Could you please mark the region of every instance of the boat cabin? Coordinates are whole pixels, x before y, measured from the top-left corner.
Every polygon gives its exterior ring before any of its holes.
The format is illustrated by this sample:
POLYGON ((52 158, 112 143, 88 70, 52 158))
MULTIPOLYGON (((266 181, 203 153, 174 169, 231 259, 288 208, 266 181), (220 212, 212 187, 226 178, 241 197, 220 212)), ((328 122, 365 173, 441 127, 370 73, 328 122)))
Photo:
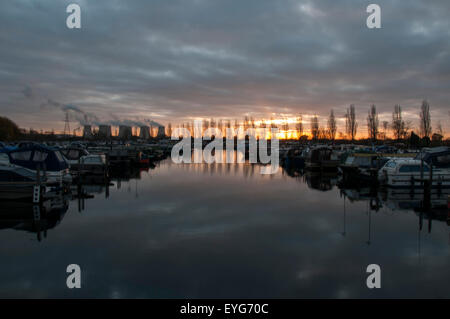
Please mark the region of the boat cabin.
POLYGON ((424 149, 421 153, 417 155, 416 160, 422 160, 428 164, 434 167, 444 169, 450 169, 450 147, 437 147, 435 148, 424 149))
POLYGON ((12 150, 6 153, 8 154, 10 163, 16 165, 32 170, 42 169, 44 168, 48 171, 53 172, 57 172, 62 171, 68 169, 68 165, 60 152, 60 151, 45 146, 39 145, 29 145, 29 146, 12 150))
POLYGON ((407 160, 406 159, 396 160, 394 159, 389 161, 384 165, 383 169, 387 169, 387 171, 389 171, 393 173, 421 173, 421 171, 425 172, 429 172, 429 167, 425 162, 422 168, 421 161, 417 160, 410 160, 412 159, 407 160))
POLYGON ((77 147, 71 147, 63 149, 62 148, 61 152, 66 159, 70 163, 75 163, 79 161, 83 156, 85 156, 89 155, 89 151, 88 153, 85 149, 77 147))

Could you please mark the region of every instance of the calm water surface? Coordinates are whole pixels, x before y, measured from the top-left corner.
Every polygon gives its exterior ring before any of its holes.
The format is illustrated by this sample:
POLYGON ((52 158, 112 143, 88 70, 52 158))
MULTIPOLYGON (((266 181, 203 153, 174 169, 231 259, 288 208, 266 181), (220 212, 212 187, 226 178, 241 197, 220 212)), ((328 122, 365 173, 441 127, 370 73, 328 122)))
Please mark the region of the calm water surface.
MULTIPOLYGON (((317 298, 450 297, 450 231, 447 208, 434 209, 433 214, 421 214, 416 207, 421 195, 386 192, 371 193, 367 190, 343 190, 336 187, 336 177, 297 176, 280 169, 277 175, 261 176, 257 165, 175 165, 168 160, 161 163, 153 170, 132 173, 134 178, 114 179, 108 195, 104 186, 86 186, 82 191, 94 197, 82 200, 70 197, 61 203, 54 203, 55 209, 37 222, 30 206, 18 203, 1 203, 0 216, 0 297, 22 297, 191 298, 317 298), (73 263, 80 264, 82 272, 82 289, 69 290, 66 286, 66 266, 73 263), (375 263, 382 268, 382 289, 369 290, 366 285, 366 266, 375 263)), ((433 205, 446 204, 447 194, 435 194, 433 205)))

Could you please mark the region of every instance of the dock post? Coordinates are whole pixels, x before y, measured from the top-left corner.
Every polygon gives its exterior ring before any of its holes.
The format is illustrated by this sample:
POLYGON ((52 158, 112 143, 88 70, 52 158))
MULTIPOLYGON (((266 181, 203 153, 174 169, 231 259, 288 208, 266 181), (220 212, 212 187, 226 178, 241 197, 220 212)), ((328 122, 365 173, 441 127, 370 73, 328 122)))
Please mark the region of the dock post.
POLYGON ((33 208, 33 222, 36 228, 37 236, 37 238, 39 242, 42 240, 41 233, 41 215, 40 206, 36 205, 34 205, 33 208))
POLYGON ((44 181, 47 181, 47 170, 46 165, 47 164, 43 163, 43 173, 44 181))
POLYGON ((421 155, 421 173, 420 177, 421 181, 421 185, 423 185, 424 173, 424 164, 423 155, 421 155))
POLYGON ((81 170, 81 158, 82 157, 78 158, 77 174, 78 181, 79 181, 81 177, 80 178, 81 174, 80 172, 81 170))
POLYGON ((433 186, 433 167, 432 163, 430 163, 429 172, 430 187, 432 188, 433 186))
POLYGON ((33 188, 33 203, 35 204, 40 203, 41 194, 40 185, 35 185, 33 188))
POLYGON ((36 175, 36 185, 33 186, 33 203, 36 203, 34 204, 40 203, 41 199, 41 186, 40 169, 40 165, 37 166, 36 175))
POLYGON ((425 180, 424 182, 424 186, 423 205, 423 209, 427 212, 430 210, 431 206, 431 187, 430 182, 429 180, 425 180))

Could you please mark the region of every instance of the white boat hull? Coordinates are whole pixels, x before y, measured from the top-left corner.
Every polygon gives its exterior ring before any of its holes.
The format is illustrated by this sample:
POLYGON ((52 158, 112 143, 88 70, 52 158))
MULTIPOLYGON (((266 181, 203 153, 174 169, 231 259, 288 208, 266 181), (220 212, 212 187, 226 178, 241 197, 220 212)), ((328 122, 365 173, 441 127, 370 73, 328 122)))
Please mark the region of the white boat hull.
MULTIPOLYGON (((379 176, 379 180, 380 184, 388 187, 405 188, 418 188, 423 187, 425 180, 429 180, 429 176, 430 175, 426 174, 422 177, 420 173, 403 173, 385 174, 385 176, 382 172, 379 176)), ((450 172, 437 171, 433 173, 432 182, 432 187, 450 188, 450 172)))

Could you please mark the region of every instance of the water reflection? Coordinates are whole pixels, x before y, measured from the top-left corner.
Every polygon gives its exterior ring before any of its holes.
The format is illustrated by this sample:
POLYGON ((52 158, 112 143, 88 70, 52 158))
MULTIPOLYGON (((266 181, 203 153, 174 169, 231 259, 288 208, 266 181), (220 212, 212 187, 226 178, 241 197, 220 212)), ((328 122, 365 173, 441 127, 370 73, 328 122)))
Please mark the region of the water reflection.
POLYGON ((36 234, 36 239, 39 241, 48 237, 48 231, 58 226, 63 219, 65 214, 69 208, 68 197, 61 195, 52 198, 39 205, 23 202, 10 202, 6 201, 1 203, 0 208, 0 230, 11 229, 18 231, 23 231, 36 234))
POLYGON ((41 211, 39 224, 34 218, 33 205, 17 204, 0 205, 1 222, 0 241, 9 243, 0 248, 0 257, 7 262, 0 265, 0 297, 22 297, 155 297, 214 298, 345 297, 449 297, 450 268, 448 190, 432 193, 430 206, 423 206, 423 194, 417 192, 364 188, 354 189, 340 187, 338 175, 311 174, 302 170, 284 168, 274 175, 260 175, 259 164, 174 164, 168 159, 149 170, 132 169, 113 172, 108 181, 84 179, 73 185, 69 194, 54 199, 53 208, 41 211), (65 286, 65 266, 77 262, 86 272, 81 290, 69 291, 65 286), (383 289, 372 291, 365 287, 365 267, 371 263, 381 264, 383 271, 383 289), (32 245, 25 234, 31 231, 42 242, 32 245))

